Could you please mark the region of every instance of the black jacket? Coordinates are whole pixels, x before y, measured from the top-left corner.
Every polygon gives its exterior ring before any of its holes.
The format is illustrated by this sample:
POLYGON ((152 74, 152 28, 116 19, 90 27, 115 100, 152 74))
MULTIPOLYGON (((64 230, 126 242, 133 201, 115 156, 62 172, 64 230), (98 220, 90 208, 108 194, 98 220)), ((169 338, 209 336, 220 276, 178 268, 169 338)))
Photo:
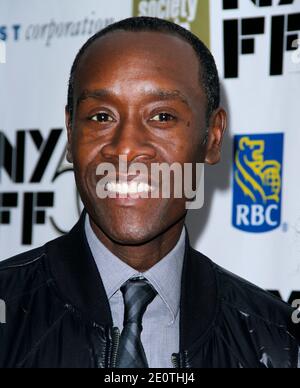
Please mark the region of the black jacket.
MULTIPOLYGON (((0 367, 18 367, 23 368, 42 367, 101 368, 114 367, 119 333, 113 329, 111 312, 101 278, 86 241, 84 230, 84 216, 69 234, 47 244, 43 247, 18 256, 0 264, 0 298, 6 302, 7 315, 5 324, 0 325, 0 367)), ((192 249, 187 238, 182 287, 180 335, 180 354, 173 356, 173 367, 190 368, 298 368, 299 343, 298 328, 292 324, 292 308, 265 292, 224 270, 199 253, 192 249)))

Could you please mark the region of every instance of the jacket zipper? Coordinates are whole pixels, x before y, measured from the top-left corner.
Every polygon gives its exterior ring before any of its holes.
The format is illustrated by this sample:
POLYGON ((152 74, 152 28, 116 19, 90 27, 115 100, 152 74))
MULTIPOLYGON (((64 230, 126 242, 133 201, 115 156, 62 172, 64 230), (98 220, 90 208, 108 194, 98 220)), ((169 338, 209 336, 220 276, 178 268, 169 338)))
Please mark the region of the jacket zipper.
POLYGON ((120 330, 117 328, 113 328, 112 335, 112 347, 111 364, 111 368, 116 368, 117 358, 118 351, 119 347, 120 339, 120 330))
POLYGON ((172 363, 175 369, 183 368, 187 369, 191 367, 190 366, 188 362, 188 351, 184 351, 183 353, 175 354, 172 355, 172 363))
POLYGON ((185 351, 183 355, 183 368, 188 369, 192 368, 191 367, 188 361, 188 351, 185 351))
POLYGON ((175 369, 179 369, 178 355, 179 356, 180 355, 174 354, 172 356, 172 362, 173 366, 175 369))

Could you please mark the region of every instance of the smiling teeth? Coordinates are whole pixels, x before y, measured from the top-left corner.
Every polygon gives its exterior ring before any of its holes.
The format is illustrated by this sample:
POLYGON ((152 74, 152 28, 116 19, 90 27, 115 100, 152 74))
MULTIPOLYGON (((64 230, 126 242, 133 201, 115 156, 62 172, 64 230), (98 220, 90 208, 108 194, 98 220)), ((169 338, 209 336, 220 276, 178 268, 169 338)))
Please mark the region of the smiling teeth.
POLYGON ((119 183, 110 182, 106 184, 106 190, 110 192, 125 195, 132 194, 136 194, 147 193, 151 191, 151 187, 146 183, 139 183, 135 182, 125 183, 127 182, 119 183))

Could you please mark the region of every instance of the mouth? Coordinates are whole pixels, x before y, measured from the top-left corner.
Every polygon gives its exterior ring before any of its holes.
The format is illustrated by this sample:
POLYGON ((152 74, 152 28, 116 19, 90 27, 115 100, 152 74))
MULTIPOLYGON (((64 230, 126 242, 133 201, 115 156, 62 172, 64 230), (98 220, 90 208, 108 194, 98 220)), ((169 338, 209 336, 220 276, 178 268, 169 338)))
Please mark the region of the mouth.
POLYGON ((108 193, 113 194, 115 194, 125 196, 139 196, 149 194, 153 191, 153 187, 148 184, 149 183, 143 182, 138 182, 134 181, 128 182, 118 182, 110 181, 105 184, 105 189, 108 193))
POLYGON ((145 199, 153 198, 152 197, 153 194, 155 196, 159 187, 154 180, 147 176, 141 175, 124 175, 119 174, 116 176, 106 176, 100 187, 102 187, 101 192, 101 199, 110 199, 115 201, 115 203, 126 204, 135 204, 138 199, 142 204, 145 199))

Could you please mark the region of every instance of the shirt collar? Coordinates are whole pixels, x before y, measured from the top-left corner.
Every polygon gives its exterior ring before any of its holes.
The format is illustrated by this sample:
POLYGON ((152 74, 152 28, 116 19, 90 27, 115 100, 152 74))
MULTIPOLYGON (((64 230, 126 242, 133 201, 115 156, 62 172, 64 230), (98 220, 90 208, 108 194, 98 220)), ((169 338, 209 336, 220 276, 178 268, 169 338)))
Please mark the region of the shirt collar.
POLYGON ((92 229, 88 214, 85 221, 85 231, 88 243, 102 279, 108 298, 109 300, 117 292, 126 281, 134 277, 142 276, 147 279, 157 292, 168 309, 172 317, 172 322, 174 322, 179 312, 181 293, 181 282, 184 258, 186 237, 186 231, 184 227, 181 236, 178 242, 171 252, 153 267, 146 272, 142 274, 137 271, 122 261, 104 246, 104 245, 97 237, 92 229))

